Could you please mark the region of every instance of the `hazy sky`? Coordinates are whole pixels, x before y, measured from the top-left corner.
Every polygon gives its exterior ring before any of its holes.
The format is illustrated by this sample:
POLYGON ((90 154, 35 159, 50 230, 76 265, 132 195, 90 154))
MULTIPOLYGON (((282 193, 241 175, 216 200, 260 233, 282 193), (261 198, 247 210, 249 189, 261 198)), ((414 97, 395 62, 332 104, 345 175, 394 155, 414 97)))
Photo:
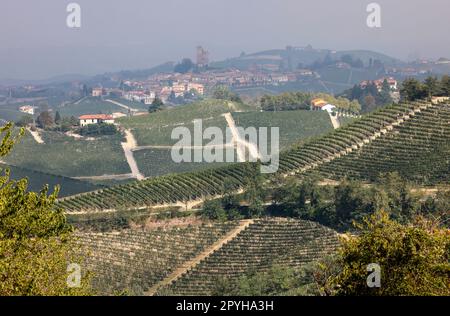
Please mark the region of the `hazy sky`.
POLYGON ((448 33, 450 29, 450 0, 376 0, 381 6, 382 27, 378 29, 368 28, 366 24, 366 6, 373 0, 155 0, 0 0, 0 78, 36 79, 69 73, 93 74, 124 69, 147 68, 166 61, 175 61, 184 56, 194 58, 196 45, 202 45, 210 51, 212 61, 238 55, 242 51, 249 53, 272 48, 283 48, 287 45, 300 46, 310 44, 317 48, 343 49, 371 49, 403 59, 414 57, 450 57, 450 42, 448 33), (71 29, 66 26, 66 6, 73 1, 81 5, 81 29, 71 29))

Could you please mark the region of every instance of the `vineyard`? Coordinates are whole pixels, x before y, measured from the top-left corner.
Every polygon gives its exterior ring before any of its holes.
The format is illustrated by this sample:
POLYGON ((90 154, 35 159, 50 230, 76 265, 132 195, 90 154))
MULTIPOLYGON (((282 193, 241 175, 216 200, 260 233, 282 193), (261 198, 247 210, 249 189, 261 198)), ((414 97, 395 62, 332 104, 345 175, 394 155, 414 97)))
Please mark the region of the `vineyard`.
MULTIPOLYGON (((297 110, 295 111, 265 112, 237 113, 233 113, 233 115, 236 125, 243 128, 254 127, 258 128, 261 127, 279 127, 280 141, 280 149, 285 149, 297 142, 304 140, 308 138, 321 135, 332 130, 332 127, 328 113, 324 111, 315 111, 297 110)), ((268 131, 268 136, 270 136, 270 131, 268 131)))
MULTIPOLYGON (((139 170, 147 177, 154 177, 174 173, 189 172, 207 169, 214 167, 220 167, 228 164, 225 162, 216 162, 212 163, 204 162, 187 162, 177 163, 172 160, 171 155, 171 149, 160 148, 154 148, 152 149, 148 149, 136 151, 134 152, 134 156, 138 164, 139 170)), ((235 161, 237 161, 235 157, 235 161)))
POLYGON ((106 101, 100 99, 95 97, 87 97, 78 103, 74 103, 68 104, 62 107, 57 108, 57 109, 63 117, 68 117, 73 116, 77 117, 86 114, 92 114, 96 113, 111 114, 116 112, 120 112, 127 113, 126 110, 121 107, 106 101))
POLYGON ((118 119, 119 124, 126 128, 131 129, 141 128, 146 129, 150 129, 168 126, 173 126, 173 127, 191 122, 196 119, 207 119, 220 117, 221 114, 236 111, 245 111, 252 110, 248 106, 223 100, 208 99, 195 103, 184 106, 171 109, 164 111, 157 112, 142 116, 136 116, 129 118, 122 118, 118 119))
POLYGON ((51 192, 55 186, 60 186, 59 196, 63 197, 81 193, 91 191, 99 188, 102 186, 95 185, 88 182, 78 180, 62 176, 45 173, 9 165, 0 164, 0 171, 3 173, 5 169, 10 169, 10 178, 14 180, 19 180, 25 178, 28 180, 28 190, 30 191, 39 192, 47 184, 51 192))
POLYGON ((229 282, 236 282, 244 274, 250 272, 260 272, 267 271, 271 266, 276 265, 287 267, 300 267, 308 263, 316 261, 327 255, 332 255, 339 245, 337 233, 316 223, 301 220, 272 218, 259 220, 250 225, 235 238, 216 251, 166 288, 159 289, 161 292, 176 295, 212 295, 216 285, 221 279, 225 279, 229 282))
POLYGON ((129 173, 130 171, 120 144, 121 140, 121 135, 116 135, 99 137, 94 140, 76 139, 57 132, 43 131, 41 134, 45 144, 38 144, 28 132, 19 141, 10 154, 4 158, 6 163, 10 163, 16 166, 47 173, 60 175, 69 177, 92 176, 97 176, 105 174, 125 173, 129 173))
MULTIPOLYGON (((320 137, 282 153, 280 160, 279 173, 287 175, 301 174, 313 170, 321 170, 324 175, 332 177, 349 176, 366 179, 371 178, 380 172, 397 170, 411 179, 427 184, 449 182, 449 173, 448 146, 449 142, 448 105, 442 104, 435 105, 423 102, 413 102, 394 105, 384 108, 320 137), (389 154, 395 154, 398 161, 387 160, 389 154), (421 169, 421 177, 411 173, 421 169), (364 164, 370 160, 369 169, 364 164), (386 165, 382 168, 376 166, 381 166, 386 161, 386 165), (355 161, 352 157, 358 157, 355 161), (426 157, 431 158, 427 162, 426 157)), ((144 208, 152 205, 184 202, 208 196, 215 196, 224 193, 223 181, 227 178, 235 190, 242 188, 248 178, 252 176, 254 169, 251 164, 247 163, 188 173, 160 177, 100 190, 60 200, 59 204, 69 212, 92 212, 110 209, 123 209, 144 208)))
POLYGON ((93 274, 93 287, 102 294, 116 294, 127 289, 129 294, 142 295, 149 287, 165 278, 168 274, 186 261, 190 259, 223 236, 226 232, 234 227, 236 223, 231 222, 222 224, 208 224, 196 226, 163 228, 144 230, 124 230, 117 232, 94 233, 78 232, 78 241, 87 257, 87 267, 93 274))
POLYGON ((110 232, 77 232, 77 241, 86 257, 87 270, 93 273, 93 287, 101 294, 117 294, 123 291, 136 295, 152 295, 162 291, 168 291, 172 294, 195 295, 209 295, 218 279, 225 277, 230 281, 235 281, 244 273, 250 271, 264 271, 274 264, 287 267, 300 266, 317 260, 334 252, 338 245, 337 235, 334 231, 312 222, 299 220, 274 218, 257 220, 246 226, 230 239, 225 236, 231 231, 236 230, 237 222, 198 224, 183 227, 149 228, 142 230, 134 230, 130 229, 110 232), (202 261, 198 259, 198 255, 205 250, 207 254, 202 261), (184 272, 172 280, 170 275, 178 271, 184 272), (228 241, 218 247, 213 246, 222 240, 228 241), (171 282, 166 282, 168 278, 171 282))

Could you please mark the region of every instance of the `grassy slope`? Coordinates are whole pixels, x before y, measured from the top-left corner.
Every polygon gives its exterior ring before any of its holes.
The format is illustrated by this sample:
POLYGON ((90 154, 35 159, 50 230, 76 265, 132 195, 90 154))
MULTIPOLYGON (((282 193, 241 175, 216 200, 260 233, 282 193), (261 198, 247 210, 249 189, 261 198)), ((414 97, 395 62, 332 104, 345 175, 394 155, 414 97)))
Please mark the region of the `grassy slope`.
POLYGON ((10 155, 5 157, 5 161, 17 166, 44 172, 72 177, 83 176, 93 176, 97 175, 127 173, 130 171, 120 144, 121 136, 105 136, 92 141, 83 140, 79 140, 54 132, 44 132, 42 136, 46 144, 37 144, 28 132, 14 148, 10 155))
POLYGON ((138 164, 140 170, 145 176, 150 177, 160 176, 165 174, 187 172, 201 170, 209 168, 223 166, 227 164, 226 162, 218 163, 215 162, 211 163, 203 162, 199 163, 193 162, 187 162, 175 163, 171 157, 171 149, 148 149, 146 150, 141 150, 134 153, 135 158, 138 164))
POLYGON ((113 104, 109 102, 103 101, 97 98, 90 97, 77 104, 73 103, 61 108, 58 108, 58 110, 62 116, 75 116, 77 117, 84 114, 97 114, 95 113, 111 114, 114 112, 120 112, 127 113, 126 109, 113 104))
POLYGON ((9 169, 10 171, 10 179, 17 180, 24 178, 28 178, 28 190, 36 192, 40 191, 45 185, 49 186, 51 192, 57 184, 60 188, 59 198, 60 197, 68 196, 84 192, 95 190, 101 187, 90 183, 82 181, 61 176, 54 175, 17 167, 0 164, 0 170, 9 169))
POLYGON ((143 116, 137 116, 130 118, 121 118, 117 120, 124 127, 133 129, 136 128, 152 128, 170 125, 174 126, 188 122, 190 122, 195 119, 204 119, 213 117, 217 117, 224 113, 239 110, 245 111, 250 109, 249 107, 244 105, 221 100, 210 99, 199 102, 162 111, 143 116))
MULTIPOLYGON (((332 130, 331 120, 325 111, 311 111, 299 110, 297 111, 269 112, 241 113, 233 113, 236 125, 246 128, 250 126, 261 127, 279 127, 280 133, 280 149, 284 149, 296 142, 312 137, 320 135, 332 130)), ((271 135, 269 131, 267 135, 271 135)))

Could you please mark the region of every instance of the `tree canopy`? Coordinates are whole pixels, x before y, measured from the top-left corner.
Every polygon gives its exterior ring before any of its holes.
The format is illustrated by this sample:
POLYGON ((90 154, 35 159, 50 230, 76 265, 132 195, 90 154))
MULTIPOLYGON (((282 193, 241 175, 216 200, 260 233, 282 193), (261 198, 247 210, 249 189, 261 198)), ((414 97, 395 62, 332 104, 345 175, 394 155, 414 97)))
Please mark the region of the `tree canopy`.
MULTIPOLYGON (((63 211, 55 205, 58 192, 57 187, 52 194, 48 195, 48 187, 44 187, 39 193, 27 191, 27 179, 22 179, 18 181, 11 180, 9 170, 3 170, 0 178, 0 295, 82 295, 90 293, 88 277, 82 277, 79 284, 71 287, 68 282, 71 276, 70 263, 83 267, 82 259, 77 255, 76 248, 73 242, 72 227, 67 223, 63 211)), ((13 137, 13 125, 10 123, 0 129, 2 140, 0 147, 0 157, 6 156, 23 133, 22 129, 17 137, 13 137)))

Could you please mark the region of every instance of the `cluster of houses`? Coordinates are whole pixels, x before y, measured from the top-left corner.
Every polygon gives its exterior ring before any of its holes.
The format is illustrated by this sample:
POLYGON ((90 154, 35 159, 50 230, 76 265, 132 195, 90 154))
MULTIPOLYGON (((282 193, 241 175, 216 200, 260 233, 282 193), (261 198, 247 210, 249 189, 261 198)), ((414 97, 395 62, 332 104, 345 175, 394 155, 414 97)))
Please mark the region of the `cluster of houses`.
POLYGON ((388 84, 391 91, 398 91, 398 82, 392 77, 385 77, 375 80, 366 80, 361 82, 360 85, 361 88, 365 89, 368 85, 373 84, 374 84, 379 92, 382 90, 383 84, 385 80, 386 80, 388 84))
POLYGON ((309 69, 299 69, 290 72, 272 71, 258 67, 252 68, 251 66, 248 70, 231 69, 219 70, 208 70, 197 73, 158 73, 151 76, 144 80, 127 80, 122 83, 129 88, 124 91, 117 89, 94 88, 92 91, 92 96, 98 97, 106 95, 113 92, 128 100, 141 102, 147 104, 151 104, 156 96, 166 102, 170 96, 178 97, 190 92, 194 92, 200 95, 204 95, 207 89, 213 88, 218 85, 225 85, 235 88, 240 88, 276 85, 302 80, 317 75, 309 69))

